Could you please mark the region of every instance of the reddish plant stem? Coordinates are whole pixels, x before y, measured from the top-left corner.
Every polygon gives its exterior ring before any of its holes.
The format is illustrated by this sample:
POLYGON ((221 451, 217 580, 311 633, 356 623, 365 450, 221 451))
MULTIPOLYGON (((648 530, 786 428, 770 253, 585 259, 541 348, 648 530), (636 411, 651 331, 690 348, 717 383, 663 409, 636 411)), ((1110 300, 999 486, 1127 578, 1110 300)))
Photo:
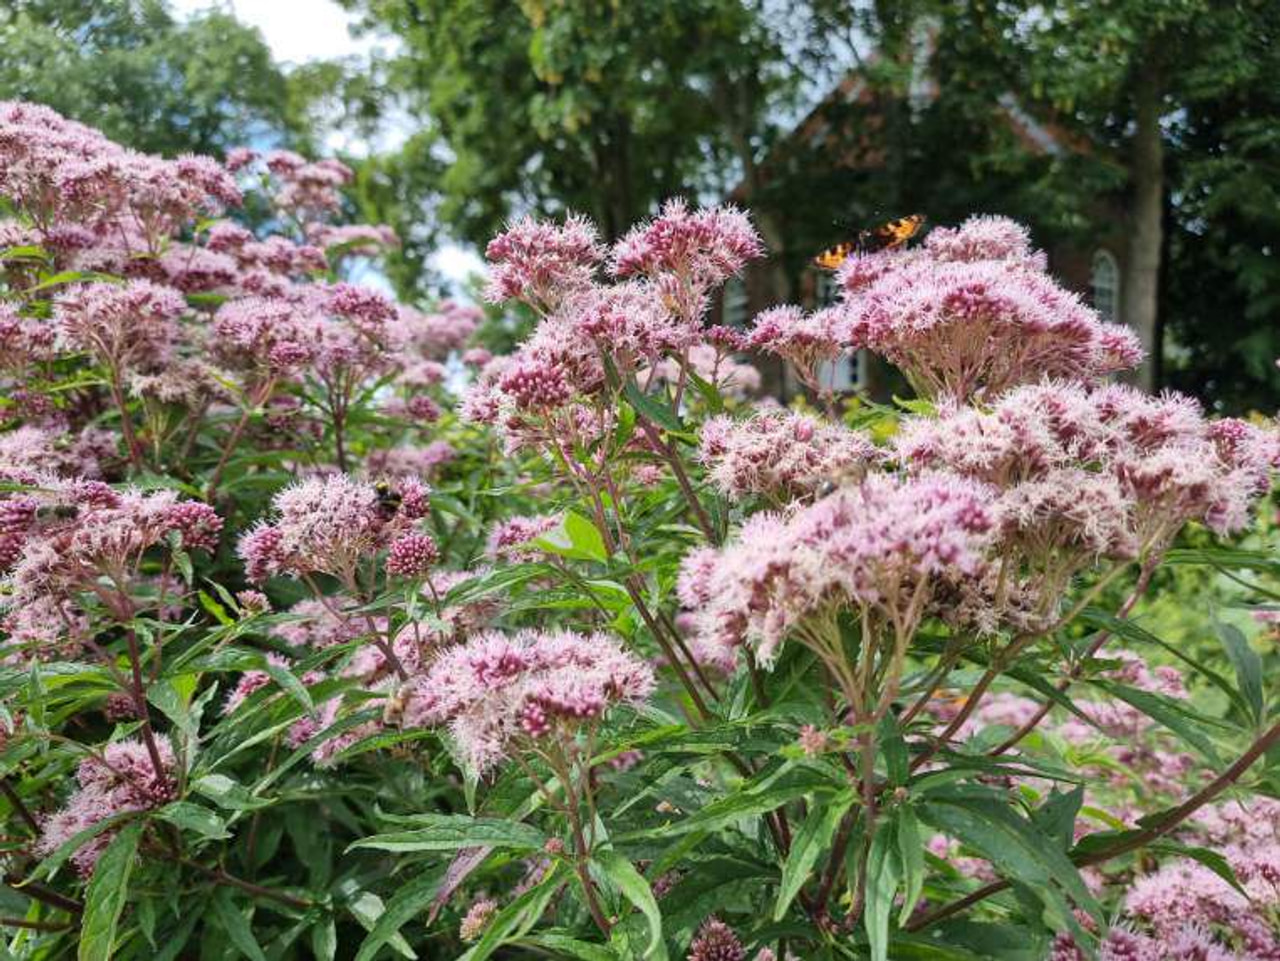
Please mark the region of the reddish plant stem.
POLYGON ((128 453, 131 466, 136 470, 142 470, 143 460, 140 446, 138 442, 121 383, 119 372, 115 365, 111 365, 109 369, 109 382, 112 399, 118 409, 121 420, 121 428, 128 453))
MULTIPOLYGON (((1079 867, 1091 866, 1134 851, 1167 834, 1237 781, 1242 774, 1275 744, 1280 742, 1280 722, 1276 722, 1253 743, 1229 768, 1155 823, 1118 843, 1091 854, 1074 856, 1071 860, 1079 867)), ((1002 880, 993 882, 908 924, 906 930, 917 931, 952 916, 1009 887, 1011 882, 1002 880)))
POLYGON ((1023 635, 1012 640, 1007 647, 993 655, 990 665, 966 699, 961 709, 941 733, 919 754, 911 762, 910 768, 913 773, 933 758, 964 724, 975 711, 986 692, 1007 666, 1012 659, 1034 639, 1036 635, 1023 635))
POLYGON ((68 922, 40 922, 17 918, 7 917, 0 917, 0 926, 13 927, 37 931, 44 931, 49 932, 66 930, 73 926, 68 922))
POLYGON ((131 628, 126 630, 132 679, 132 696, 140 722, 142 735, 157 778, 163 780, 166 776, 163 763, 150 721, 141 666, 141 655, 135 631, 131 628))
POLYGON ((76 899, 61 894, 39 883, 16 877, 8 876, 4 881, 6 886, 19 893, 55 908, 75 914, 82 913, 84 905, 76 899))
MULTIPOLYGON (((989 756, 998 756, 1012 749, 1033 731, 1051 711, 1055 701, 1047 700, 1037 711, 1003 742, 988 752, 989 756)), ((1102 630, 1087 649, 1084 656, 1070 669, 1067 677, 1057 684, 1057 690, 1062 694, 1082 675, 1084 663, 1095 656, 1110 639, 1113 633, 1108 630, 1102 630)), ((1156 568, 1155 563, 1148 563, 1142 569, 1133 589, 1116 613, 1116 620, 1125 620, 1145 593, 1156 568)))
POLYGON ((299 910, 308 910, 313 906, 312 902, 283 893, 245 880, 229 874, 221 868, 214 869, 190 860, 178 859, 178 863, 202 874, 217 883, 226 886, 234 887, 252 895, 277 902, 299 910))
POLYGON ((688 503, 700 529, 711 544, 718 545, 719 540, 709 517, 700 502, 679 456, 669 444, 663 440, 652 423, 638 415, 638 419, 649 441, 660 454, 670 467, 685 498, 688 503))
POLYGON ((249 422, 253 412, 265 404, 274 388, 276 379, 273 375, 265 383, 258 396, 246 407, 223 448, 219 461, 215 467, 207 488, 205 498, 207 502, 212 502, 227 464, 249 422))
POLYGON ((37 837, 42 833, 39 823, 10 783, 7 777, 0 776, 0 790, 18 815, 29 827, 37 837))

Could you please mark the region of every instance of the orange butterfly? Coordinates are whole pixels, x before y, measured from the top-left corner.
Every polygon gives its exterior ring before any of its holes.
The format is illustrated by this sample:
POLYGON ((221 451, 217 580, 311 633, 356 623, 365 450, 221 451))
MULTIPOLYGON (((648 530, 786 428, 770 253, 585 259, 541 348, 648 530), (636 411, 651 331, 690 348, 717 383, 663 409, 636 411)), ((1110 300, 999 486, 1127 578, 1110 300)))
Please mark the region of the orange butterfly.
POLYGON ((918 233, 925 222, 925 216, 918 214, 913 214, 889 221, 873 228, 860 231, 854 241, 841 242, 821 252, 814 258, 813 263, 822 269, 837 270, 854 253, 870 253, 897 248, 904 245, 918 233))

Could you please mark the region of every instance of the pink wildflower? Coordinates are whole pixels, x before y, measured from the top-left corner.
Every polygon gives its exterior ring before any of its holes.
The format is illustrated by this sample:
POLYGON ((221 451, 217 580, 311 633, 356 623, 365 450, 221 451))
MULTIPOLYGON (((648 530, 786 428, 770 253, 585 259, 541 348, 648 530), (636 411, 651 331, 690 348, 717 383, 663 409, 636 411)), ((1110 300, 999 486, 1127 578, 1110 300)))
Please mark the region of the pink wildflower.
POLYGON ((448 724, 461 756, 477 771, 490 767, 523 738, 541 738, 601 717, 611 705, 642 702, 654 688, 652 668, 604 635, 526 631, 510 637, 495 633, 480 635, 440 655, 421 676, 412 680, 404 715, 407 726, 448 724))
POLYGON ((490 279, 484 293, 486 301, 497 303, 513 299, 522 300, 543 313, 553 310, 566 295, 589 285, 595 267, 603 256, 595 228, 584 218, 571 214, 562 225, 536 221, 526 217, 512 224, 488 244, 485 255, 492 265, 490 279))
POLYGON ((875 446, 864 434, 801 413, 778 410, 759 413, 746 420, 735 421, 725 416, 712 418, 703 424, 699 457, 708 468, 708 478, 727 496, 740 498, 748 494, 765 494, 780 498, 792 498, 816 492, 825 482, 859 477, 877 454, 875 446))

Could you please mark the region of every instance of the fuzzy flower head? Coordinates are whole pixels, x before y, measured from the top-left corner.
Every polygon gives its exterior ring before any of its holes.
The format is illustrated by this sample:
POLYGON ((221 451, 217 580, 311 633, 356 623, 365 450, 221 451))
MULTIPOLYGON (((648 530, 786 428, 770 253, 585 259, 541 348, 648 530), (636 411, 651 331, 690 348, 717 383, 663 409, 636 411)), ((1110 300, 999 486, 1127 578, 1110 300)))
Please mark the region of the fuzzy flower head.
POLYGON ((605 635, 583 635, 565 631, 527 631, 511 636, 495 633, 481 634, 445 652, 411 683, 404 715, 407 726, 448 725, 464 761, 479 772, 493 765, 509 750, 519 750, 521 741, 548 737, 571 738, 577 729, 600 719, 612 705, 642 703, 655 687, 651 667, 605 635))
MULTIPOLYGON (((162 768, 156 771, 149 751, 142 742, 135 740, 116 741, 106 745, 101 754, 85 757, 77 771, 78 787, 61 809, 43 820, 41 834, 35 846, 36 853, 42 856, 50 854, 75 835, 114 815, 157 808, 173 800, 176 788, 172 780, 175 758, 171 743, 163 736, 156 736, 155 741, 162 768)), ((109 829, 81 846, 72 857, 72 862, 82 876, 87 878, 119 829, 109 829)))
POLYGON ((506 559, 518 562, 538 559, 543 553, 531 545, 532 541, 557 527, 562 522, 562 514, 511 517, 495 525, 488 538, 486 552, 490 557, 506 559))
POLYGON ((571 213, 561 225, 525 217, 517 221, 488 243, 486 257, 492 266, 484 297, 489 303, 501 303, 514 299, 523 301, 542 313, 550 312, 569 294, 589 285, 596 267, 604 255, 595 227, 585 218, 571 213))
POLYGON ((949 474, 932 474, 904 479, 878 473, 790 514, 764 512, 753 515, 732 542, 715 554, 697 551, 683 564, 679 596, 692 608, 698 646, 705 651, 729 651, 745 643, 752 645, 763 662, 771 663, 779 645, 809 618, 831 608, 860 607, 911 634, 945 578, 981 576, 996 519, 989 507, 989 495, 981 486, 949 474))
MULTIPOLYGON (((171 490, 146 493, 133 490, 117 491, 95 481, 50 481, 17 502, 6 502, 4 539, 16 539, 21 546, 18 559, 4 579, 11 610, 47 600, 65 600, 95 584, 100 577, 109 577, 122 586, 131 584, 143 554, 154 546, 173 544, 190 549, 213 550, 223 522, 212 508, 200 502, 180 501, 171 490)), ((122 617, 132 616, 130 611, 113 611, 122 617)))
POLYGON ((687 961, 746 961, 747 951, 733 929, 713 916, 703 923, 691 944, 687 956, 687 961))
POLYGON ((353 577, 358 563, 386 547, 395 535, 408 530, 429 511, 425 487, 416 480, 405 480, 380 487, 342 474, 306 479, 285 489, 273 498, 274 521, 254 528, 241 539, 239 550, 251 579, 260 581, 272 575, 286 574, 299 576, 322 572, 346 580, 353 577))
POLYGON ((844 315, 837 308, 828 308, 807 314, 793 305, 769 308, 757 316, 747 339, 747 347, 780 357, 792 364, 801 380, 812 390, 821 392, 826 388, 819 380, 819 368, 840 358, 847 350, 847 327, 844 315))
POLYGON ((61 296, 56 303, 55 318, 60 342, 64 349, 87 351, 108 366, 115 368, 152 367, 169 359, 180 334, 176 321, 186 309, 186 302, 177 291, 145 281, 134 281, 124 285, 97 283, 77 285, 61 296))
POLYGON ((782 501, 813 494, 826 483, 859 477, 877 456, 875 445, 864 434, 797 412, 778 410, 760 412, 746 420, 736 421, 726 416, 713 417, 702 426, 699 458, 707 468, 709 480, 727 496, 738 498, 751 494, 764 494, 782 501))
POLYGON ((922 396, 962 401, 979 396, 989 399, 1021 383, 1035 382, 1047 376, 1095 382, 1110 373, 1138 365, 1143 355, 1135 335, 1128 329, 1103 323, 1078 297, 1057 285, 1046 273, 1043 258, 1031 252, 1024 231, 1012 222, 990 217, 972 219, 956 230, 935 230, 922 248, 852 258, 840 273, 846 295, 838 308, 846 315, 848 347, 864 347, 882 355, 901 369, 922 396))
POLYGON ((733 206, 690 209, 683 199, 677 198, 666 202, 653 220, 636 226, 612 248, 609 268, 617 277, 646 276, 657 285, 673 312, 691 320, 701 315, 707 292, 741 271, 747 262, 763 256, 764 247, 748 216, 733 206))

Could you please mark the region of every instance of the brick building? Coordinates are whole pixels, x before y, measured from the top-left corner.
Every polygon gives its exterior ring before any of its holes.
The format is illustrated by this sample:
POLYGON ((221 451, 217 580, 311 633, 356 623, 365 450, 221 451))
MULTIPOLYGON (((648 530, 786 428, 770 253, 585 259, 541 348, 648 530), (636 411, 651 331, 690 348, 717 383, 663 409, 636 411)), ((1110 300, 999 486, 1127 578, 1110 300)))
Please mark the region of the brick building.
MULTIPOLYGON (((1023 164, 975 178, 956 174, 967 162, 965 142, 957 142, 931 177, 935 165, 929 157, 909 157, 911 145, 892 145, 885 119, 888 106, 857 70, 850 73, 772 149, 754 172, 752 184, 742 183, 728 198, 748 208, 758 220, 771 222, 773 236, 787 239, 785 250, 773 243, 768 257, 728 284, 716 306, 721 323, 742 327, 759 311, 784 301, 813 309, 830 302, 835 295, 831 275, 812 266, 812 255, 834 241, 848 238, 859 225, 918 210, 933 224, 953 224, 972 213, 1003 213, 1029 224, 1036 245, 1047 252, 1050 269, 1065 286, 1080 293, 1108 320, 1119 320, 1125 248, 1120 211, 1100 198, 1086 229, 1064 236, 1043 224, 1034 205, 1019 197, 1029 165, 1059 160, 1065 152, 1085 150, 1062 130, 1040 122, 1021 109, 1012 93, 991 106, 994 126, 1023 164), (902 209, 876 210, 886 175, 897 163, 902 209), (840 218, 849 222, 842 229, 832 222, 840 218)), ((862 391, 882 401, 901 387, 876 359, 860 355, 843 362, 832 380, 841 390, 862 391)), ((926 116, 940 102, 936 84, 929 79, 913 87, 903 107, 915 117, 926 116)), ((786 369, 765 367, 766 388, 786 398, 799 389, 786 369)))

